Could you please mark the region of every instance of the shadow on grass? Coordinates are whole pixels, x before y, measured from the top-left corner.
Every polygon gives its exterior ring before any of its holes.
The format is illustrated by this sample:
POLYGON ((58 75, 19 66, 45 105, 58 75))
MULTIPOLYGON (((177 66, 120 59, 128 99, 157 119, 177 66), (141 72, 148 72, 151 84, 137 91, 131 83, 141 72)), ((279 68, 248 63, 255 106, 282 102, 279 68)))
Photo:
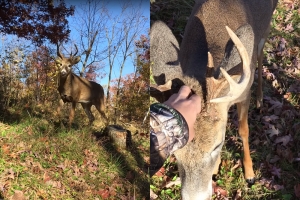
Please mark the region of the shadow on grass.
POLYGON ((21 111, 16 111, 12 108, 1 108, 0 111, 0 121, 7 124, 19 123, 20 122, 22 117, 21 115, 21 111))
MULTIPOLYGON (((139 146, 135 141, 127 142, 125 151, 113 144, 107 133, 107 128, 98 131, 93 133, 97 140, 101 140, 102 145, 105 150, 113 155, 117 155, 121 160, 121 164, 119 169, 128 181, 138 188, 140 194, 143 199, 149 199, 150 189, 150 183, 148 175, 148 170, 146 164, 144 163, 144 159, 140 151, 139 146), (135 168, 133 163, 129 162, 127 154, 130 154, 135 159, 138 168, 135 168)), ((128 129, 127 132, 128 137, 128 129)))
MULTIPOLYGON (((256 90, 257 84, 253 84, 251 101, 248 115, 249 117, 249 140, 251 155, 253 163, 253 167, 256 174, 256 188, 258 195, 263 194, 268 198, 293 199, 297 198, 294 193, 294 188, 299 182, 300 176, 299 172, 300 168, 300 163, 292 159, 297 158, 297 152, 299 152, 300 136, 299 132, 300 124, 299 104, 293 104, 284 97, 288 90, 279 92, 278 89, 273 87, 272 82, 264 80, 263 89, 264 87, 264 99, 262 108, 258 110, 255 106, 256 102, 256 90), (269 192, 258 192, 263 188, 258 185, 268 188, 269 192)), ((229 112, 230 117, 228 121, 230 125, 229 131, 227 131, 226 136, 225 148, 228 153, 226 160, 236 161, 243 158, 243 147, 242 142, 238 137, 238 117, 236 108, 234 105, 229 112)), ((283 73, 281 78, 277 76, 279 82, 287 83, 288 74, 283 73)), ((290 84, 300 85, 299 80, 289 77, 290 84)), ((230 167, 224 171, 230 171, 230 167)))

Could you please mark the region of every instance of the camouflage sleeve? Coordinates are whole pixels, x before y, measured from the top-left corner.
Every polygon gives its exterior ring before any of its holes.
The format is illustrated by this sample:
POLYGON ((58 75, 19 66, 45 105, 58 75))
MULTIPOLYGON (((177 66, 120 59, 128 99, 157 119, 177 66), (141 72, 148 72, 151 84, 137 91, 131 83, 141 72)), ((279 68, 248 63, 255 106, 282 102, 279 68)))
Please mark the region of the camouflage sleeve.
POLYGON ((165 160, 173 153, 177 150, 183 147, 187 142, 189 138, 188 130, 188 126, 183 116, 179 112, 172 108, 164 104, 159 103, 155 103, 150 106, 150 176, 154 175, 163 165, 165 160))

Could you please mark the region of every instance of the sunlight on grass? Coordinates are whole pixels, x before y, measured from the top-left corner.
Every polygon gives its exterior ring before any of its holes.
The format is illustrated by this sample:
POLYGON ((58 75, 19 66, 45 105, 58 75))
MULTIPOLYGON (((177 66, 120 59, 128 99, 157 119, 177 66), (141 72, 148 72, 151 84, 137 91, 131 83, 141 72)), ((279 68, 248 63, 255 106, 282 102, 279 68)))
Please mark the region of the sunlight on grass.
MULTIPOLYGON (((4 188, 0 195, 8 198, 12 196, 16 190, 23 191, 25 196, 31 199, 93 199, 108 195, 112 198, 127 198, 135 192, 136 196, 141 199, 149 194, 141 185, 145 185, 147 175, 139 169, 141 168, 140 163, 136 162, 134 157, 127 150, 117 151, 109 144, 109 140, 104 138, 97 139, 93 134, 95 130, 89 127, 78 126, 76 129, 67 130, 54 122, 43 119, 37 118, 32 114, 30 116, 25 112, 21 122, 8 125, 0 123, 6 129, 1 131, 0 144, 0 186, 4 188), (140 170, 139 177, 134 178, 128 177, 128 170, 140 170), (127 162, 132 164, 127 166, 127 162), (106 145, 110 145, 109 149, 106 145)), ((144 144, 146 138, 137 143, 144 144)), ((133 152, 137 154, 140 152, 133 152)))

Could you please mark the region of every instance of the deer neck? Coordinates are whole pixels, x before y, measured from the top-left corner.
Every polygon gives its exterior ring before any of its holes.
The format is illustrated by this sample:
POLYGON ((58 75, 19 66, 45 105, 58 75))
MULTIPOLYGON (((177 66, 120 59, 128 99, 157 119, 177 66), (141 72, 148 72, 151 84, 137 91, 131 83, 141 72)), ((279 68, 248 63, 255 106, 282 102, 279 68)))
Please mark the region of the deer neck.
POLYGON ((71 88, 74 78, 74 74, 71 72, 67 73, 69 74, 63 76, 63 75, 60 74, 59 77, 59 87, 66 86, 70 86, 71 88))

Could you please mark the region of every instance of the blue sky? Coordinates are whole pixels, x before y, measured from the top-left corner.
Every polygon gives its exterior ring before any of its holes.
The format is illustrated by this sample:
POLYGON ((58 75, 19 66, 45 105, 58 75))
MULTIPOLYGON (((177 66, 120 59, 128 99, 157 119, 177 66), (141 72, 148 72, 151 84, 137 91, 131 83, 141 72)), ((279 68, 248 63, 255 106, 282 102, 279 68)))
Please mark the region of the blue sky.
MULTIPOLYGON (((73 20, 76 20, 76 13, 77 15, 76 9, 80 10, 81 6, 86 2, 82 1, 67 0, 65 1, 67 5, 75 5, 75 16, 70 17, 69 19, 70 31, 71 29, 70 37, 72 41, 78 44, 79 44, 78 38, 78 34, 72 25, 73 24, 73 20)), ((148 31, 150 27, 150 4, 149 0, 135 1, 133 0, 132 3, 138 7, 138 3, 140 2, 142 3, 141 10, 143 16, 147 17, 147 22, 145 26, 142 31, 138 34, 138 40, 140 35, 145 34, 143 35, 148 35, 148 31)), ((121 7, 125 1, 118 0, 114 0, 112 1, 108 1, 107 7, 109 14, 114 15, 118 15, 121 11, 121 7)), ((125 63, 125 65, 121 76, 125 76, 126 74, 133 73, 134 71, 134 67, 133 63, 134 61, 130 58, 129 57, 125 63)), ((96 79, 96 81, 105 87, 107 85, 108 81, 108 77, 109 69, 108 61, 107 59, 102 61, 105 66, 104 71, 102 72, 106 73, 106 76, 102 79, 96 79)), ((119 77, 120 66, 118 62, 115 62, 112 73, 112 80, 115 79, 119 77)), ((107 41, 103 41, 100 45, 99 49, 100 48, 104 48, 108 46, 107 41)), ((78 65, 79 69, 81 64, 80 62, 78 65)), ((110 28, 109 25, 108 28, 110 28)))
MULTIPOLYGON (((1 35, 0 48, 0 53, 5 54, 5 50, 9 47, 20 46, 26 46, 26 53, 31 53, 31 51, 35 51, 37 47, 33 46, 31 41, 26 40, 21 38, 18 38, 14 35, 7 35, 5 36, 1 35), (13 46, 10 45, 13 44, 13 46)), ((138 35, 138 40, 141 34, 147 35, 150 27, 150 0, 141 0, 139 1, 135 0, 130 1, 134 4, 142 3, 141 10, 143 16, 147 18, 147 22, 144 27, 142 31, 138 35)), ((122 4, 127 1, 115 0, 109 0, 107 7, 108 13, 112 15, 116 15, 120 14, 122 4)), ((70 34, 70 38, 72 42, 77 44, 78 47, 80 47, 80 42, 78 39, 78 34, 74 29, 73 23, 77 16, 68 17, 71 32, 70 34)), ((96 81, 106 88, 108 81, 109 65, 108 65, 107 59, 102 61, 105 67, 102 72, 106 73, 106 76, 102 79, 96 79, 96 81)), ((134 62, 130 57, 126 62, 123 71, 122 76, 134 72, 134 62)), ((75 14, 76 16, 76 9, 81 8, 82 4, 86 3, 86 0, 65 0, 67 5, 75 5, 75 14)), ((112 81, 120 76, 119 75, 120 65, 116 62, 114 63, 112 74, 112 81)), ((56 46, 47 42, 44 44, 56 52, 56 46)), ((102 48, 107 48, 107 44, 105 41, 98 45, 102 48)), ((67 49, 73 45, 70 44, 66 44, 63 46, 67 49)), ((81 63, 79 63, 78 66, 80 68, 81 63)))

